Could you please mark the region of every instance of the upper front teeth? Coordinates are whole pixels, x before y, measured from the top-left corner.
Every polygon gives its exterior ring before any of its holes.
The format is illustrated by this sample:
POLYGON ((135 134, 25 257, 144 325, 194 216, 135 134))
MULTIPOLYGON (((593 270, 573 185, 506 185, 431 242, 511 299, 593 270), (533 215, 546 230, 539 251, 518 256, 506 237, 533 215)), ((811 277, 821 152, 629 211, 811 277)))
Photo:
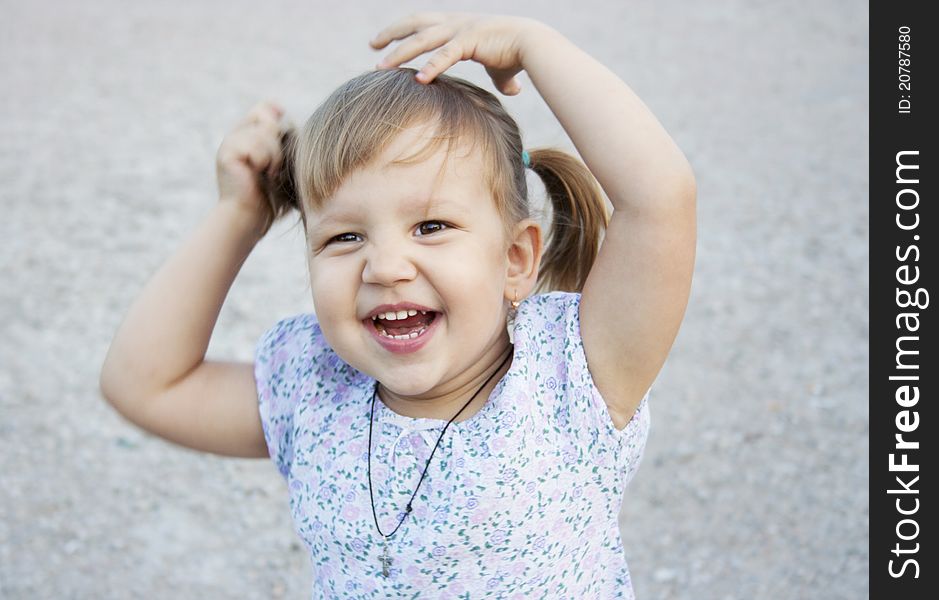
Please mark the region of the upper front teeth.
MULTIPOLYGON (((405 319, 410 316, 415 316, 418 311, 413 309, 408 310, 403 310, 394 312, 380 313, 372 317, 374 321, 378 319, 389 320, 396 320, 405 319)), ((426 314, 426 311, 421 310, 421 314, 426 314)))

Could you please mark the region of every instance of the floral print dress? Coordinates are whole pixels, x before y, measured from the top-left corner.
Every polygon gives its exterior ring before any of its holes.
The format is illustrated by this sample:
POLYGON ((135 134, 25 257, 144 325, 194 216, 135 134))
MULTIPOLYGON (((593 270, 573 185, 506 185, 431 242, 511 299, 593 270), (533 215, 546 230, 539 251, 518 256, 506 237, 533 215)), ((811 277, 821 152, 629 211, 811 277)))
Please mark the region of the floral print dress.
MULTIPOLYGON (((261 419, 271 458, 286 480, 296 531, 309 550, 313 574, 313 598, 419 598, 590 599, 634 598, 617 520, 624 490, 640 463, 649 428, 648 391, 626 428, 617 431, 588 370, 579 328, 580 293, 550 292, 529 297, 520 304, 514 324, 514 356, 510 367, 480 411, 465 421, 450 423, 413 501, 413 511, 386 543, 375 528, 367 477, 369 422, 375 380, 344 363, 325 342, 314 314, 302 314, 282 320, 262 336, 256 348, 255 372, 261 419), (383 543, 391 560, 387 578, 383 573, 383 543)), ((376 516, 385 536, 396 528, 446 421, 397 415, 376 398, 371 451, 371 472, 376 516)))

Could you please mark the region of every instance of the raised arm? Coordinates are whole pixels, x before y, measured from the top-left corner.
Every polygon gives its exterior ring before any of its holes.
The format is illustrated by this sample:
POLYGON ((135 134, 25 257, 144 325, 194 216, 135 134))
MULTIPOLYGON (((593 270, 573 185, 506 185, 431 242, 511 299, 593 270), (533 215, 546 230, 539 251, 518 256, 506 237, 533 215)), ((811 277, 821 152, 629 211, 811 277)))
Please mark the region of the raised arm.
POLYGON ((434 49, 416 77, 426 84, 461 59, 482 63, 498 89, 508 96, 521 92, 515 75, 525 69, 611 201, 615 209, 600 252, 584 287, 581 306, 581 332, 591 373, 607 404, 615 426, 624 427, 660 370, 676 336, 689 296, 695 252, 695 181, 685 157, 646 106, 623 81, 551 27, 529 18, 461 13, 420 12, 407 16, 381 30, 369 43, 378 50, 394 40, 403 40, 378 63, 379 68, 393 67, 434 49))
POLYGON ((205 354, 223 302, 241 266, 263 234, 267 220, 257 174, 279 160, 279 130, 270 107, 260 106, 224 140, 218 156, 220 201, 184 243, 153 276, 129 310, 114 337, 99 375, 102 395, 126 419, 145 430, 183 446, 217 454, 244 457, 267 457, 268 453, 259 416, 252 363, 205 361, 205 354))
POLYGON ((525 31, 520 49, 522 65, 613 204, 614 210, 601 250, 584 287, 581 304, 581 330, 589 367, 617 428, 625 427, 664 363, 680 327, 690 292, 696 245, 696 186, 688 161, 648 108, 622 80, 555 30, 538 22, 525 31))

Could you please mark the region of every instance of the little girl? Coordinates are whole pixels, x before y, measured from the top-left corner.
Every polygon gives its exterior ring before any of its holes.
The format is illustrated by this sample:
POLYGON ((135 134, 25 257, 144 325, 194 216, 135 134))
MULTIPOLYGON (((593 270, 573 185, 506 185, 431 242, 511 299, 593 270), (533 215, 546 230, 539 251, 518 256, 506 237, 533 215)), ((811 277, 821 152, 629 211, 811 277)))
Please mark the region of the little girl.
POLYGON ((224 139, 217 157, 220 200, 214 211, 147 285, 119 328, 101 372, 102 392, 121 414, 140 427, 184 446, 224 455, 271 458, 287 481, 296 530, 311 552, 314 598, 633 598, 618 525, 623 490, 639 464, 649 429, 648 393, 677 334, 689 294, 695 251, 695 182, 688 162, 651 113, 623 82, 553 29, 528 18, 422 12, 394 23, 370 41, 376 50, 402 39, 374 71, 358 76, 335 91, 297 132, 285 131, 279 107, 261 103, 224 139), (242 263, 273 222, 293 207, 303 220, 314 311, 281 320, 259 339, 254 365, 204 360, 219 309, 242 263), (442 73, 461 59, 482 63, 501 94, 520 93, 515 77, 523 68, 572 139, 587 165, 559 150, 524 150, 517 125, 493 94, 442 73), (526 168, 543 180, 553 215, 547 240, 529 209, 526 168), (435 49, 419 73, 398 65, 435 49), (610 217, 597 180, 615 208, 610 217))

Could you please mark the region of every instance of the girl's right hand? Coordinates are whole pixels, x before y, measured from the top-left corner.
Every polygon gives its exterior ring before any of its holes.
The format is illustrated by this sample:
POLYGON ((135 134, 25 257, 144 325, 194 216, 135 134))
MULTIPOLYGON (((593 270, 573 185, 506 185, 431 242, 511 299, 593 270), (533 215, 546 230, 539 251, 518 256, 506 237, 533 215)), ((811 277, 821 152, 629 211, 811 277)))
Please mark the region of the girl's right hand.
POLYGON ((216 167, 220 202, 229 202, 257 216, 260 230, 266 232, 273 218, 273 210, 268 196, 269 185, 283 164, 282 139, 284 135, 284 128, 281 122, 284 110, 274 102, 266 101, 258 104, 225 136, 219 148, 216 159, 216 167))

